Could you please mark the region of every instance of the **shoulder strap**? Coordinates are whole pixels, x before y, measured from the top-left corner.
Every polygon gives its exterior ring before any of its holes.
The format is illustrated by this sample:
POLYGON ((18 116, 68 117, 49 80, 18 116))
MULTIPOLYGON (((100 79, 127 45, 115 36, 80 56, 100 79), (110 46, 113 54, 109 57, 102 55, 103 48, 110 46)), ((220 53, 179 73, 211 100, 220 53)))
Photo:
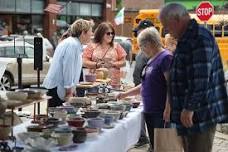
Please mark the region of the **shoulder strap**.
POLYGON ((104 55, 102 56, 101 60, 103 60, 107 53, 111 47, 111 45, 106 51, 104 55))

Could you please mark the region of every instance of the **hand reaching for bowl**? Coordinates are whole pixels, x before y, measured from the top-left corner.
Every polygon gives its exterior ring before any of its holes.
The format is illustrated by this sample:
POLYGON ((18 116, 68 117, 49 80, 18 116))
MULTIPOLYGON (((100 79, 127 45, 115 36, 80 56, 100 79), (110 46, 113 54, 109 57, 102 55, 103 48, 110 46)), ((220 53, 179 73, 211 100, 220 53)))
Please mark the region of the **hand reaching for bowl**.
POLYGON ((116 95, 116 99, 122 99, 128 96, 127 95, 125 92, 122 92, 116 95))

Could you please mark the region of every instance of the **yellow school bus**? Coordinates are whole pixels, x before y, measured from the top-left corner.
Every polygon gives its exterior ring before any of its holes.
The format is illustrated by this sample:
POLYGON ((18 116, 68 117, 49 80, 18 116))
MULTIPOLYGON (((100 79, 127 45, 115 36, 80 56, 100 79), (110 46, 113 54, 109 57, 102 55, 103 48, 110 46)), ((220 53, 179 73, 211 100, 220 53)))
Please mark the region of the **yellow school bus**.
MULTIPOLYGON (((221 56, 223 61, 224 69, 228 69, 228 14, 221 14, 217 15, 213 15, 208 21, 206 26, 212 33, 214 35, 219 46, 221 56)), ((160 33, 160 34, 163 39, 166 33, 167 33, 163 28, 158 18, 159 14, 159 10, 157 9, 151 9, 149 10, 140 10, 138 14, 135 18, 133 22, 133 28, 137 27, 137 26, 141 20, 147 19, 151 20, 160 33)), ((137 43, 137 40, 134 34, 132 34, 132 50, 133 54, 137 54, 139 50, 137 43)), ((195 18, 199 24, 204 24, 204 22, 201 22, 196 15, 197 14, 190 14, 191 16, 191 18, 195 18)))

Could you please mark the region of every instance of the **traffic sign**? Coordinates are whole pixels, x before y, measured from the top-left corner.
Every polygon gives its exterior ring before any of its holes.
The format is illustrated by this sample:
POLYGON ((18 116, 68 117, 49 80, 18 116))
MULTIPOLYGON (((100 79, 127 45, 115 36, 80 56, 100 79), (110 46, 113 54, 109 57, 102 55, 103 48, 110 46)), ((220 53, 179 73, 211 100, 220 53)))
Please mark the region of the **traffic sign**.
POLYGON ((200 3, 196 9, 196 14, 200 20, 205 22, 209 20, 210 18, 214 13, 214 6, 208 1, 204 1, 200 3))

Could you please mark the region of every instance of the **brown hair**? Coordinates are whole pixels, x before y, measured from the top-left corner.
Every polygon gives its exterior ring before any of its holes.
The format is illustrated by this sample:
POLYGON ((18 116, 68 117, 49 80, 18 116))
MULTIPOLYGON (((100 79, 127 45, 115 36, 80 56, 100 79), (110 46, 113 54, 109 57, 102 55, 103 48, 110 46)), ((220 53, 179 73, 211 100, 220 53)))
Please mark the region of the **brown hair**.
POLYGON ((86 32, 89 31, 90 27, 91 29, 93 25, 90 21, 82 19, 80 19, 76 20, 71 26, 71 29, 70 29, 72 37, 80 37, 80 36, 83 30, 84 31, 86 32))
POLYGON ((111 46, 113 46, 115 34, 115 32, 114 28, 112 24, 108 22, 104 22, 100 24, 99 24, 94 33, 94 40, 92 40, 96 43, 100 43, 101 45, 104 36, 108 30, 109 29, 111 29, 114 34, 111 42, 110 43, 111 46))

